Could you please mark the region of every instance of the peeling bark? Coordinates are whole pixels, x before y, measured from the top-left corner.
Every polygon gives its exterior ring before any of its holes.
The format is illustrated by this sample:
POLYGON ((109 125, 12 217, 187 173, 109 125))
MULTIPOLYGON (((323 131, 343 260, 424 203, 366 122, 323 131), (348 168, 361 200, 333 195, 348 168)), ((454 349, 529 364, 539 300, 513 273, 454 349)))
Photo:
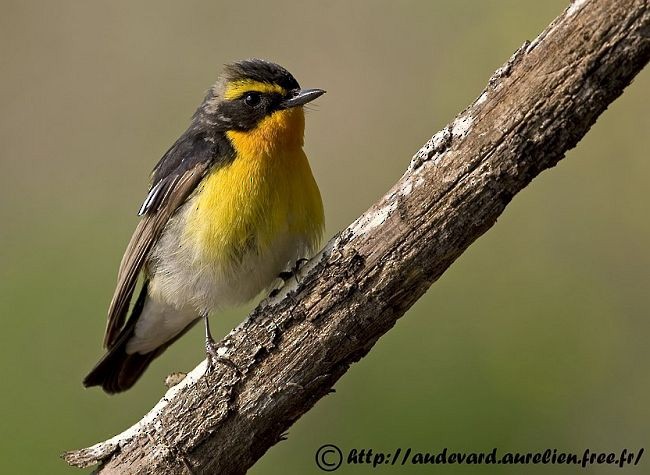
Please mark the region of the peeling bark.
POLYGON ((498 69, 476 101, 418 151, 404 175, 384 197, 335 238, 302 270, 300 282, 284 288, 277 297, 265 301, 220 343, 223 353, 239 367, 241 374, 225 364, 206 376, 204 361, 178 385, 173 387, 149 414, 129 430, 95 446, 63 454, 66 462, 83 468, 100 462, 99 474, 243 473, 280 439, 283 433, 333 387, 337 380, 377 342, 468 246, 494 224, 512 198, 542 171, 555 165, 585 134, 608 105, 618 97, 650 58, 650 12, 648 0, 577 0, 535 40, 523 44, 503 67, 498 69))

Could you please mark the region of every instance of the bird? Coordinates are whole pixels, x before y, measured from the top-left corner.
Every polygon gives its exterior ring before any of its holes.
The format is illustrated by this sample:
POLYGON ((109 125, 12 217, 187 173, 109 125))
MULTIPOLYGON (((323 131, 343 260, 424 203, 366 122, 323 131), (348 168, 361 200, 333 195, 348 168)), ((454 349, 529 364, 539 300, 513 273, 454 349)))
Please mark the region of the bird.
POLYGON ((218 359, 216 346, 210 331, 208 313, 249 302, 302 260, 316 252, 324 229, 324 213, 321 195, 303 148, 305 121, 304 106, 325 93, 323 89, 302 89, 292 74, 280 65, 262 59, 248 59, 227 64, 193 115, 188 128, 164 154, 152 171, 150 188, 139 210, 140 219, 120 263, 115 290, 109 308, 104 340, 105 354, 83 380, 84 387, 100 386, 108 394, 119 393, 132 387, 154 359, 202 319, 205 326, 205 348, 210 369, 218 359))

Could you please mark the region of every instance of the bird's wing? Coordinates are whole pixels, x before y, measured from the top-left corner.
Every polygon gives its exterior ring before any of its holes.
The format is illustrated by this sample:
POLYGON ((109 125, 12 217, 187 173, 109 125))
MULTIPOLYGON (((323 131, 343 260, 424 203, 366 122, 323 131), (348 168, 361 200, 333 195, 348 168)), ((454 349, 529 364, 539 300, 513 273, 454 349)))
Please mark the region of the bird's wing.
POLYGON ((105 347, 110 348, 114 343, 125 321, 131 299, 140 273, 149 253, 169 219, 190 195, 210 168, 214 151, 207 149, 202 142, 200 147, 191 147, 179 140, 164 156, 154 170, 153 184, 139 212, 142 218, 137 226, 124 254, 119 268, 116 288, 109 308, 107 325, 104 340, 105 347))

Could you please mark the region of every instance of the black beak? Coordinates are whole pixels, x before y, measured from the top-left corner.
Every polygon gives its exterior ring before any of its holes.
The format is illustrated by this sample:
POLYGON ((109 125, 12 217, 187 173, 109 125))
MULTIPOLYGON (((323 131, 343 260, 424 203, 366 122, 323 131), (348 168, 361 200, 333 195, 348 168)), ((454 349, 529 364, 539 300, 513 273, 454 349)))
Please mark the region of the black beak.
POLYGON ((283 100, 280 104, 280 109, 287 109, 299 106, 302 106, 314 100, 319 97, 327 91, 320 89, 301 89, 292 91, 288 97, 283 100))

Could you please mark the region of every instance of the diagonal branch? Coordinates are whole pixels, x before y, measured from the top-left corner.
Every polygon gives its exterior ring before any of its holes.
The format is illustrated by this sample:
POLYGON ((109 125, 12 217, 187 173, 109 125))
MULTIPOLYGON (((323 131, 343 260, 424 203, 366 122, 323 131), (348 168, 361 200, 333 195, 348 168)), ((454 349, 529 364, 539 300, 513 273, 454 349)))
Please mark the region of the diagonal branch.
POLYGON ((172 388, 148 415, 126 432, 92 447, 63 454, 70 464, 83 467, 102 462, 97 473, 243 473, 277 442, 291 425, 331 389, 337 380, 377 342, 469 245, 492 226, 514 195, 542 171, 553 166, 582 138, 603 111, 614 101, 650 59, 650 8, 647 0, 577 0, 532 43, 526 42, 492 78, 478 99, 432 139, 414 156, 406 173, 381 200, 332 240, 304 269, 300 283, 285 288, 278 297, 265 301, 221 342, 222 351, 241 369, 241 374, 224 365, 204 376, 205 363, 200 364, 182 383, 172 388))

